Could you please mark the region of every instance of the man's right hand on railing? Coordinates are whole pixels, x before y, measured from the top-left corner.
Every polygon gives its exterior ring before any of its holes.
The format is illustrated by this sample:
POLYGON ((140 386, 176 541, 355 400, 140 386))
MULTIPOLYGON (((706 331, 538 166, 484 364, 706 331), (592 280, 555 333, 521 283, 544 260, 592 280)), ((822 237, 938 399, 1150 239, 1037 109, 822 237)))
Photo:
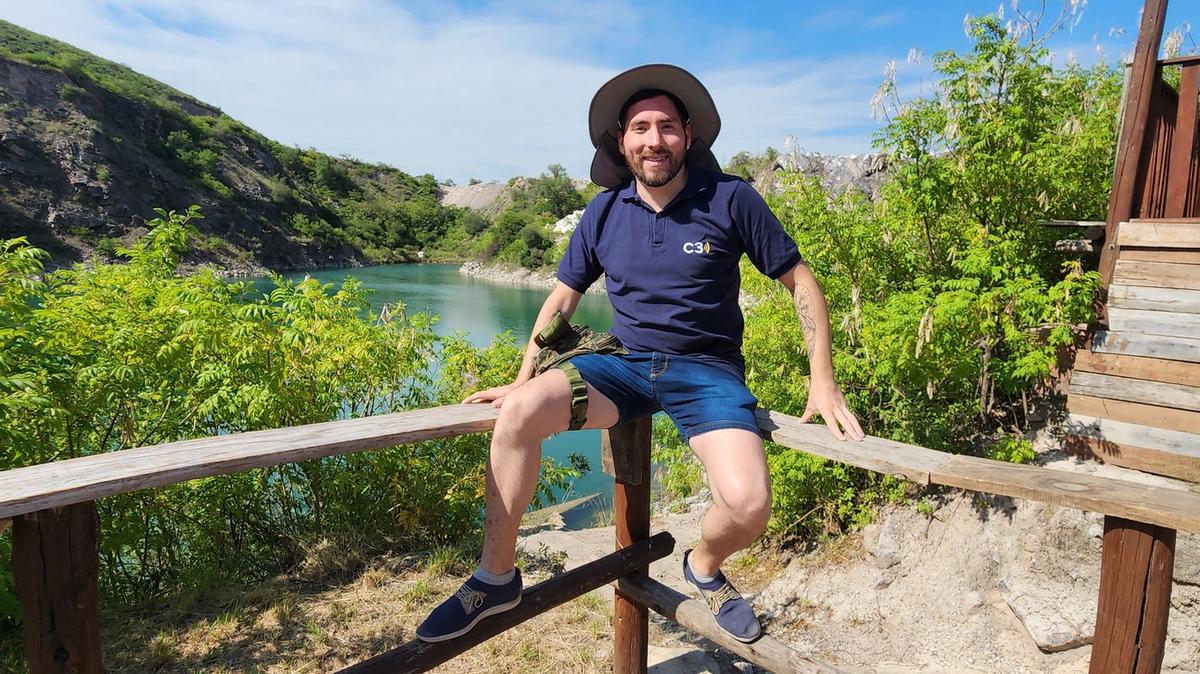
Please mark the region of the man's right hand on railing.
POLYGON ((492 406, 498 409, 502 407, 503 401, 506 396, 520 386, 521 382, 511 382, 513 383, 487 389, 470 394, 467 398, 463 400, 463 404, 491 402, 492 406))

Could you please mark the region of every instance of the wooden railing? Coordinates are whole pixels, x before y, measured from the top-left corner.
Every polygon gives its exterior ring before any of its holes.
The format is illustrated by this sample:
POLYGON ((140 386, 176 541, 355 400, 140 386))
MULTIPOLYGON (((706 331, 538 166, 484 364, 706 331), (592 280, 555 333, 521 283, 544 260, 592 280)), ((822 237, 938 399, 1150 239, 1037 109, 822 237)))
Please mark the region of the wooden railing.
MULTIPOLYGON (((289 428, 191 440, 90 456, 0 472, 0 523, 13 519, 13 565, 22 612, 30 672, 102 672, 97 585, 98 527, 94 499, 212 475, 490 430, 498 413, 488 405, 460 405, 289 428)), ((758 419, 765 436, 784 446, 925 485, 937 484, 1067 506, 1105 514, 1100 596, 1091 672, 1155 671, 1165 643, 1176 530, 1200 532, 1200 495, 1095 476, 945 453, 870 436, 861 443, 835 441, 823 425, 800 424, 795 417, 763 410, 758 419)), ((669 554, 675 543, 668 534, 650 535, 650 424, 648 418, 604 432, 603 464, 615 476, 616 552, 526 589, 522 604, 511 612, 486 619, 464 637, 437 644, 409 643, 347 669, 351 672, 422 672, 530 617, 615 580, 614 672, 645 672, 650 608, 770 671, 836 672, 845 670, 819 662, 766 635, 750 645, 725 637, 702 602, 687 598, 648 577, 648 564, 669 554)))

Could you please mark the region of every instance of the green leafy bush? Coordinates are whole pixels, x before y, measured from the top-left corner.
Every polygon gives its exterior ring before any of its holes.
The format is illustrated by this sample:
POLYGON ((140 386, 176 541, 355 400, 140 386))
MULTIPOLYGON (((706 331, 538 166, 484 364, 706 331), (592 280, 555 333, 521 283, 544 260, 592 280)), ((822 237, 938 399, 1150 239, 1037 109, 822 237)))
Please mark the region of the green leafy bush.
POLYGON ((292 227, 299 234, 327 246, 335 246, 345 243, 345 233, 324 220, 317 217, 312 217, 301 213, 293 216, 292 221, 292 227))
POLYGON ((585 206, 584 198, 575 188, 565 168, 559 164, 552 164, 547 167, 547 172, 529 181, 529 192, 538 211, 551 216, 555 219, 559 219, 585 206))
MULTIPOLYGON (((352 278, 336 289, 311 279, 295 282, 278 279, 265 295, 248 283, 229 283, 207 270, 180 277, 177 264, 189 247, 199 213, 194 207, 185 213, 160 211, 148 234, 128 248, 116 249, 127 261, 42 273, 43 253, 18 240, 0 243, 0 440, 9 450, 0 455, 0 469, 191 438, 312 423, 457 402, 470 390, 511 381, 521 360, 511 335, 503 335, 487 348, 476 349, 462 336, 439 337, 432 332, 436 317, 396 310, 385 316, 370 315, 366 290, 352 278)), ((375 549, 410 549, 449 544, 477 535, 482 512, 487 437, 472 435, 242 472, 103 499, 97 503, 101 519, 101 584, 107 598, 137 600, 181 589, 264 577, 293 565, 312 541, 331 536, 375 549)), ((545 498, 589 467, 577 461, 567 465, 545 464, 539 493, 545 498)), ((9 558, 0 554, 0 620, 13 619, 9 558)))
POLYGON ((1011 436, 1005 436, 989 446, 986 452, 987 457, 994 460, 1020 464, 1024 464, 1032 462, 1036 455, 1032 442, 1024 438, 1011 436))
POLYGON ((661 488, 663 497, 669 501, 690 497, 699 491, 703 485, 702 466, 692 451, 684 442, 673 422, 666 415, 656 415, 653 420, 652 447, 652 459, 655 469, 655 474, 661 488))
POLYGON ((468 211, 462 218, 462 223, 466 232, 472 236, 476 236, 491 226, 491 223, 479 213, 474 211, 468 211))
MULTIPOLYGON (((869 434, 951 451, 964 451, 1000 428, 1026 428, 1021 399, 1035 394, 1050 376, 1057 350, 1076 341, 1075 327, 1089 320, 1098 274, 1052 250, 1054 234, 1036 223, 1046 219, 1102 219, 1107 202, 1120 86, 1119 72, 1107 66, 1053 68, 1041 43, 1010 34, 994 16, 969 21, 972 49, 967 53, 944 52, 935 58, 936 93, 906 102, 892 96, 876 143, 889 155, 889 176, 875 203, 858 193, 827 194, 817 181, 796 175, 785 177, 783 193, 769 200, 823 285, 831 309, 835 371, 851 406, 869 434)), ((805 349, 789 298, 782 288, 747 269, 745 287, 757 300, 748 310, 745 349, 751 386, 765 407, 799 415, 808 393, 805 349)), ((775 532, 788 532, 809 511, 832 526, 849 526, 881 485, 876 477, 791 453, 771 454, 776 504, 775 532)), ((1005 460, 1030 460, 1032 448, 1018 440, 1004 440, 991 451, 1005 460)))

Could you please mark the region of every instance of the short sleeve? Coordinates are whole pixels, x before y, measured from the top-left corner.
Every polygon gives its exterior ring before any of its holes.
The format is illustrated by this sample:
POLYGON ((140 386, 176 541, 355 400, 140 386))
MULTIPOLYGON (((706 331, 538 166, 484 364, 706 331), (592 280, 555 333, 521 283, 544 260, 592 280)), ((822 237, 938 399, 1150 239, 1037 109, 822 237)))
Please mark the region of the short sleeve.
POLYGON ((559 264, 556 275, 559 280, 581 294, 605 272, 598 259, 596 248, 598 211, 604 210, 600 204, 601 198, 597 197, 588 205, 570 238, 562 259, 559 264))
POLYGON ((777 279, 803 260, 796 244, 759 194, 745 182, 739 180, 735 187, 730 207, 732 220, 741 238, 747 255, 756 268, 771 279, 777 279))

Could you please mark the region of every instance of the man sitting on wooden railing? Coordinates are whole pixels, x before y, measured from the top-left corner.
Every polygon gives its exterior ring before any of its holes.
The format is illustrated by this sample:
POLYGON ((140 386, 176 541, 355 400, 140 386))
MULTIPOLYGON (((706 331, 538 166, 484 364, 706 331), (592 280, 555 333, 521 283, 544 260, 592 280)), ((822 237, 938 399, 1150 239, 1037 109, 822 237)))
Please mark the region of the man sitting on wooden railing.
POLYGON ((759 195, 742 180, 723 174, 710 149, 721 124, 711 96, 696 78, 674 65, 647 65, 624 72, 603 85, 593 99, 588 119, 595 152, 591 172, 592 181, 608 189, 589 203, 559 267, 558 282, 538 314, 533 333, 537 336, 558 313, 569 319, 586 289, 604 273, 614 313, 613 333, 629 354, 587 354, 534 377, 537 343, 531 338, 520 373, 513 383, 473 394, 464 402, 490 402, 501 410, 492 437, 487 476, 487 515, 482 557, 476 573, 421 624, 416 635, 424 641, 442 641, 468 632, 481 618, 516 607, 521 597, 521 580, 514 563, 519 519, 532 498, 538 476, 541 441, 555 433, 574 428, 607 428, 665 410, 704 465, 714 502, 703 517, 701 543, 685 555, 683 573, 705 599, 722 629, 741 641, 753 641, 761 631, 752 609, 721 573, 719 564, 762 534, 770 514, 769 474, 755 411, 757 401, 745 386, 742 348, 743 319, 737 302, 740 284, 739 261, 744 252, 761 272, 783 283, 792 294, 808 348, 811 368, 810 397, 802 421, 820 413, 835 437, 861 440, 864 434, 834 380, 828 310, 820 288, 793 241, 759 195))

